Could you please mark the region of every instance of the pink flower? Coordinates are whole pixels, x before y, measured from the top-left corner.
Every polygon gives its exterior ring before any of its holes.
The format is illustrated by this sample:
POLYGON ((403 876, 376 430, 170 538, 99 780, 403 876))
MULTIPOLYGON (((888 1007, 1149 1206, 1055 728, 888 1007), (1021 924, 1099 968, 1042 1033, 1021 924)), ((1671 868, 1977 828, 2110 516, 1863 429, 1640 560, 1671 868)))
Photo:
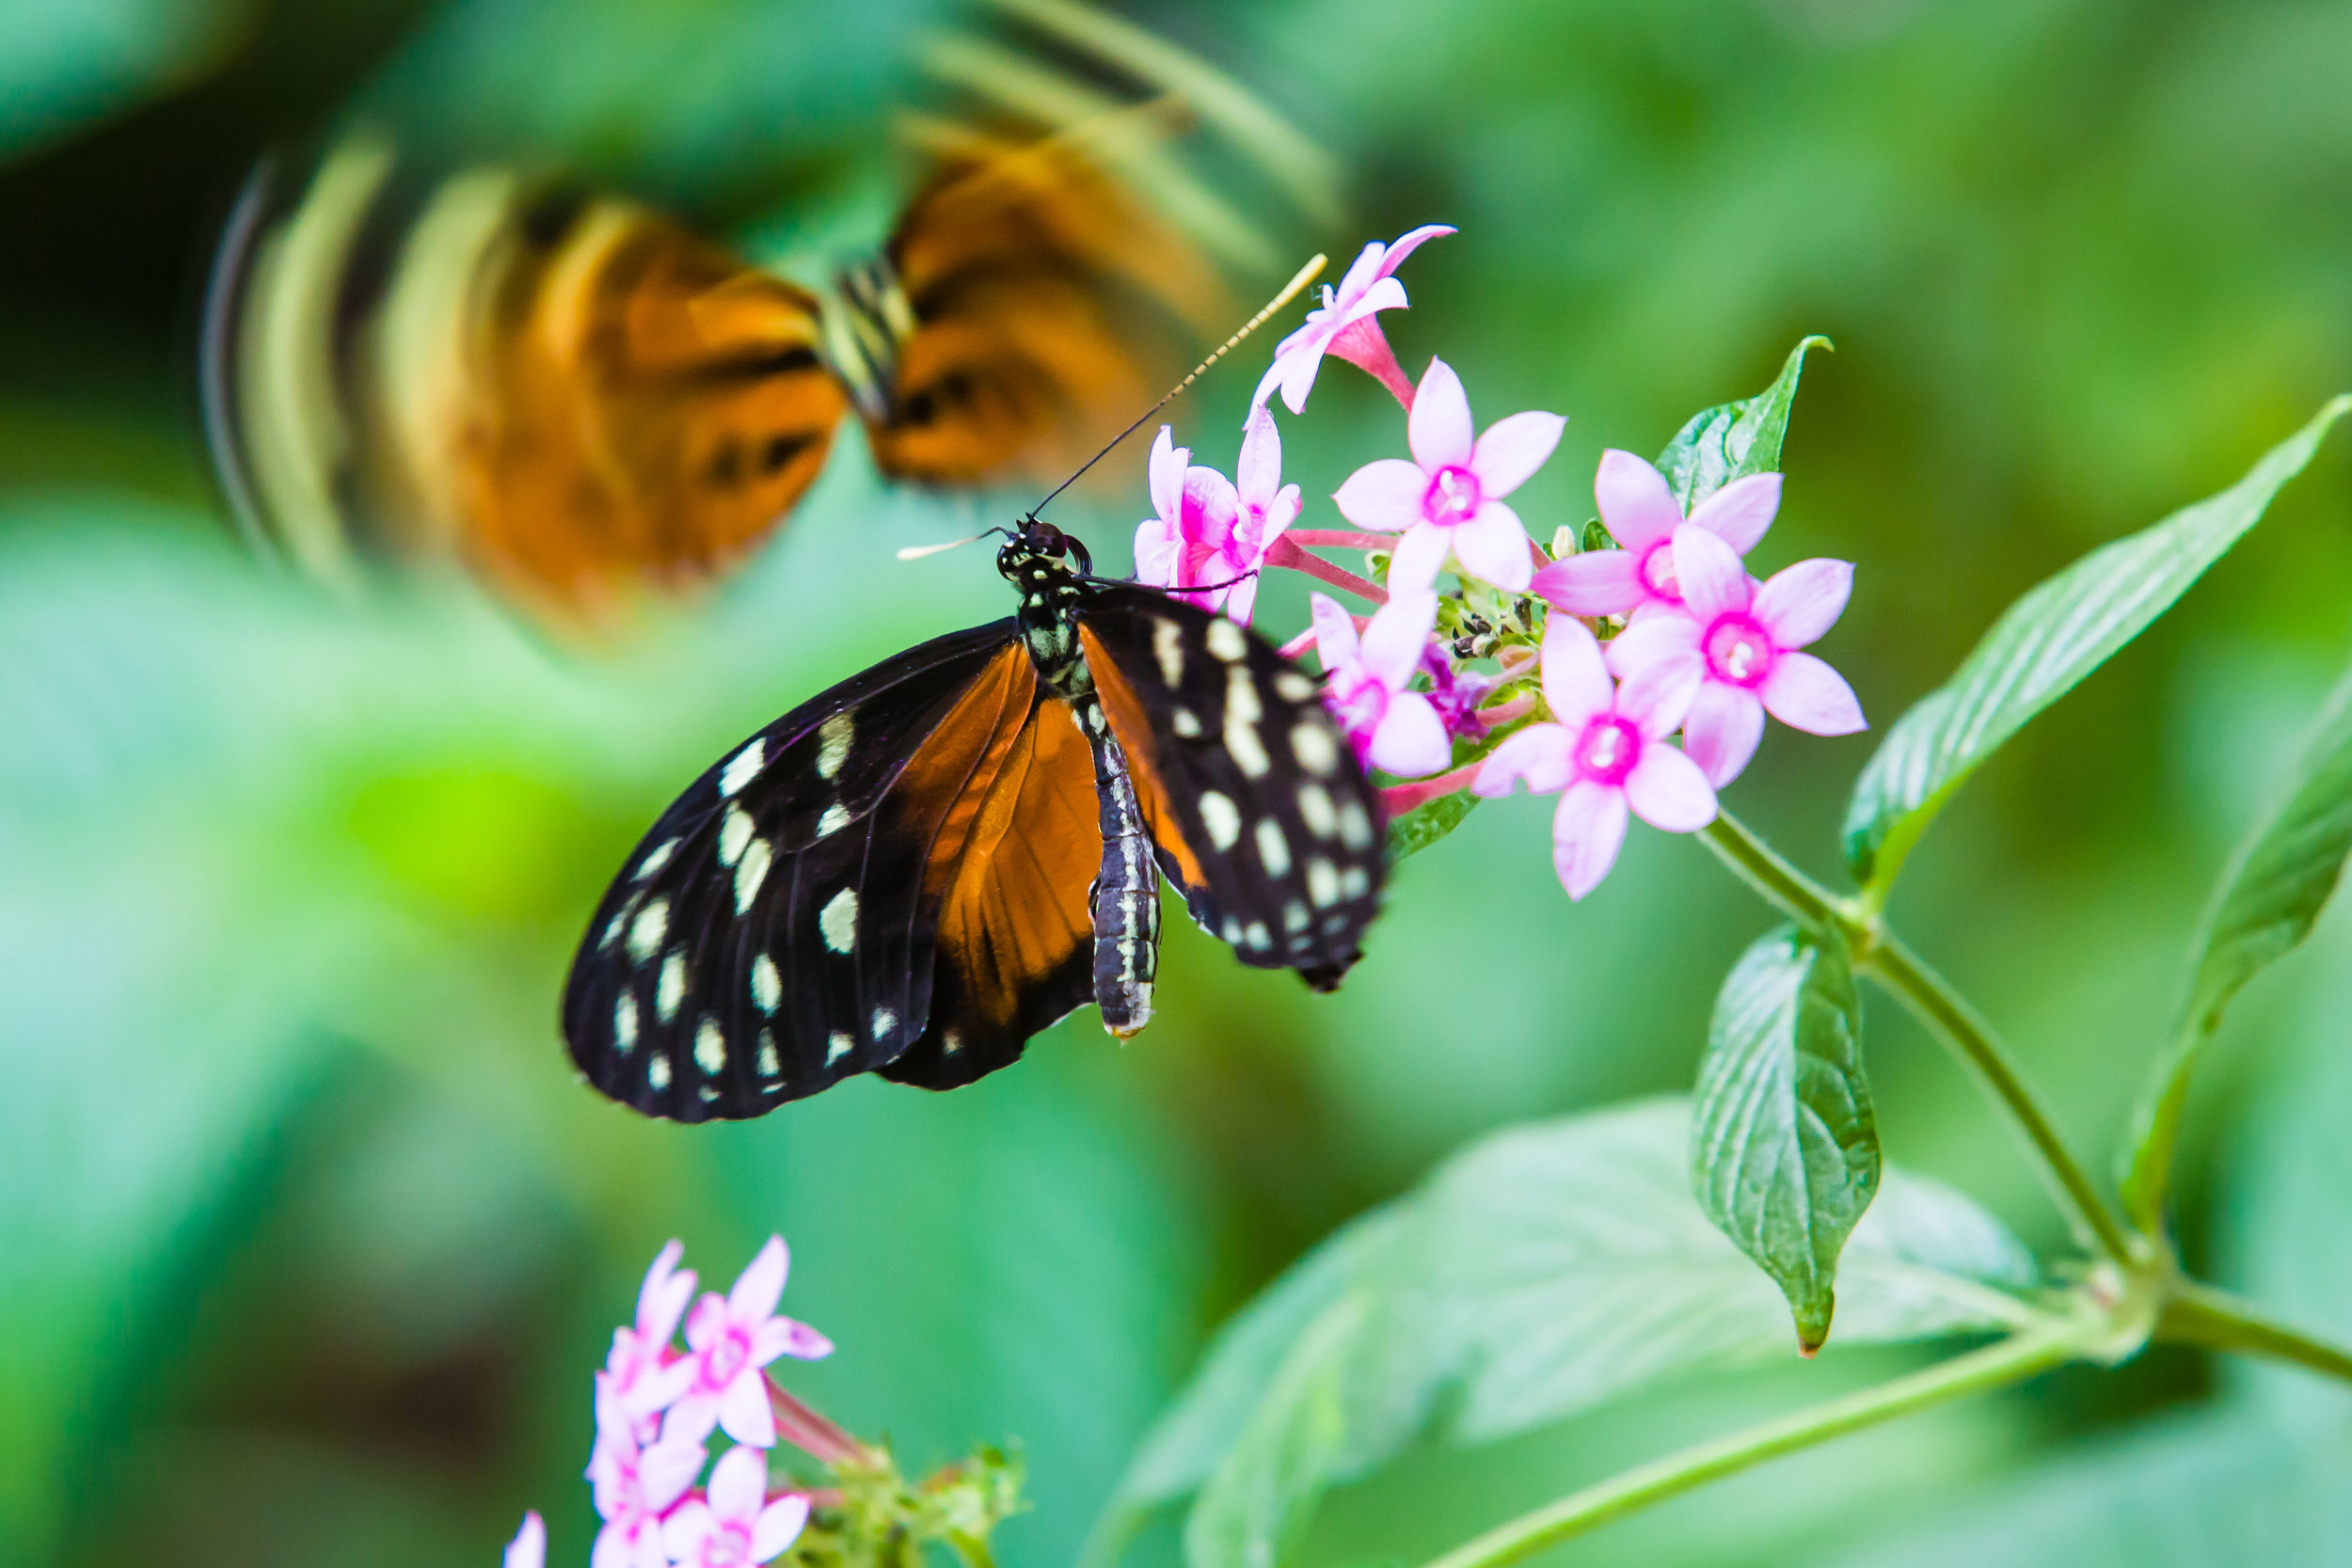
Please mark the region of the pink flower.
POLYGON ((1433 641, 1424 648, 1421 666, 1431 681, 1429 699, 1450 736, 1477 738, 1486 735, 1487 726, 1477 710, 1501 677, 1459 670, 1442 645, 1433 641))
POLYGON ((680 1434, 641 1450, 627 1433, 601 1432, 586 1474, 592 1484, 596 1507, 604 1523, 592 1550, 591 1568, 663 1568, 667 1561, 662 1534, 664 1521, 693 1482, 707 1454, 702 1444, 680 1434))
POLYGON ((1359 641, 1352 617, 1334 600, 1318 593, 1311 596, 1312 621, 1320 659, 1327 674, 1324 699, 1350 738, 1359 759, 1399 777, 1416 777, 1439 771, 1451 763, 1452 754, 1444 722, 1427 696, 1408 689, 1435 627, 1437 594, 1425 590, 1398 592, 1372 617, 1359 641))
POLYGON ((1846 680, 1819 657, 1796 651, 1816 641, 1834 625, 1849 599, 1853 567, 1848 562, 1820 558, 1794 564, 1756 588, 1728 544, 1694 520, 1675 531, 1671 547, 1683 598, 1681 612, 1651 615, 1629 627, 1609 646, 1609 667, 1628 680, 1660 670, 1695 673, 1703 683, 1684 722, 1685 750, 1717 789, 1735 779, 1755 753, 1768 711, 1793 728, 1822 736, 1852 734, 1867 727, 1858 700, 1846 680))
POLYGON ((1572 899, 1581 899, 1604 879, 1620 850, 1630 811, 1664 832, 1693 832, 1714 819, 1717 808, 1713 793, 1695 763, 1666 742, 1696 695, 1700 674, 1686 665, 1664 665, 1613 689, 1598 642, 1581 621, 1565 614, 1550 616, 1542 649, 1542 687, 1553 721, 1530 726, 1507 737, 1486 760, 1470 785, 1479 796, 1502 796, 1522 780, 1535 793, 1561 793, 1554 822, 1554 867, 1572 899))
POLYGON ((502 1558, 502 1568, 545 1568, 546 1534, 543 1519, 536 1512, 527 1512, 517 1534, 505 1549, 502 1558))
POLYGON ((604 1370, 596 1375, 600 1414, 609 1403, 613 1412, 630 1421, 637 1442, 650 1442, 659 1429, 658 1416, 683 1393, 692 1379, 692 1366, 672 1349, 672 1341, 696 1282, 694 1272, 675 1270, 682 1254, 682 1244, 673 1238, 658 1255, 641 1287, 634 1325, 616 1328, 604 1370))
POLYGON ((1325 353, 1333 353, 1383 379, 1410 406, 1395 359, 1376 321, 1377 312, 1408 306, 1403 285, 1391 276, 1410 253, 1427 239, 1455 232, 1450 225, 1429 225, 1409 231, 1389 245, 1375 242, 1366 246, 1337 287, 1324 286, 1322 307, 1310 311, 1303 325, 1280 341, 1273 361, 1253 394, 1252 410, 1263 408, 1278 386, 1291 413, 1301 413, 1325 353))
POLYGON ((1333 497, 1342 513, 1362 529, 1402 533, 1390 571, 1391 588, 1422 589, 1433 585, 1450 552, 1474 576, 1514 594, 1528 589, 1533 572, 1529 541, 1518 515, 1502 501, 1535 472, 1556 448, 1566 420, 1555 414, 1530 411, 1501 420, 1473 440, 1470 408, 1458 377, 1442 360, 1433 359, 1408 414, 1407 435, 1414 460, 1386 459, 1368 464, 1349 478, 1333 497))
MULTIPOLYGON (((1629 615, 1661 607, 1677 610, 1684 602, 1671 541, 1685 520, 1663 478, 1653 466, 1632 453, 1613 449, 1604 452, 1597 473, 1595 492, 1603 523, 1621 548, 1581 553, 1549 564, 1534 575, 1533 588, 1554 606, 1576 615, 1629 615)), ((1781 494, 1781 475, 1768 472, 1734 481, 1702 501, 1687 521, 1718 536, 1740 557, 1759 542, 1774 518, 1781 494)))
POLYGON ((1213 480, 1222 483, 1221 476, 1189 465, 1190 449, 1173 447, 1171 427, 1163 424, 1152 449, 1148 468, 1149 492, 1157 515, 1139 524, 1134 543, 1137 581, 1172 590, 1186 588, 1205 579, 1199 571, 1214 548, 1216 531, 1210 523, 1207 510, 1214 493, 1213 480))
POLYGON ((685 1328, 693 1372, 690 1386, 672 1409, 663 1440, 681 1434, 700 1441, 717 1424, 738 1442, 767 1449, 777 1442, 764 1369, 781 1354, 814 1360, 831 1353, 831 1341, 811 1327, 775 1314, 788 1272, 788 1255, 780 1236, 771 1236, 736 1282, 727 1298, 707 1292, 694 1306, 685 1328))
MULTIPOLYGON (((1219 590, 1212 603, 1221 600, 1227 617, 1246 625, 1251 617, 1260 573, 1272 546, 1298 516, 1302 508, 1300 486, 1280 483, 1280 441, 1271 413, 1261 406, 1251 412, 1237 459, 1236 483, 1222 492, 1231 498, 1230 522, 1203 569, 1204 580, 1231 582, 1230 588, 1219 590)), ((1211 516, 1217 515, 1213 499, 1211 516)))
POLYGON ((755 1448, 739 1447, 729 1449, 714 1465, 705 1499, 689 1500, 664 1526, 663 1540, 670 1560, 694 1568, 738 1568, 767 1563, 791 1545, 804 1528, 811 1509, 807 1497, 795 1495, 766 1501, 767 1471, 765 1452, 755 1448))
POLYGON ((1221 605, 1229 618, 1247 624, 1254 606, 1258 577, 1269 549, 1302 510, 1298 485, 1280 483, 1280 444, 1270 412, 1252 411, 1239 454, 1237 485, 1214 469, 1190 465, 1188 449, 1176 449, 1165 425, 1152 453, 1149 482, 1158 516, 1139 524, 1136 543, 1136 580, 1180 593, 1200 587, 1210 608, 1221 605))

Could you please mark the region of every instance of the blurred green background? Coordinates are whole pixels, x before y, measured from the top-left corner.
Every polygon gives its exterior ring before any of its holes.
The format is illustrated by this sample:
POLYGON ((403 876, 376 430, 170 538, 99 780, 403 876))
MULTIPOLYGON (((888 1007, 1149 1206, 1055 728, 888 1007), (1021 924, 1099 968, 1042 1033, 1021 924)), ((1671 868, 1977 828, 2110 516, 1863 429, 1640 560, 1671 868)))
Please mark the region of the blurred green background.
MULTIPOLYGON (((1547 865, 1544 802, 1499 803, 1402 872, 1366 963, 1333 1000, 1240 968, 1187 927, 1171 940, 1156 1026, 1121 1050, 1086 1014, 1040 1039, 1022 1067, 947 1098, 863 1081, 748 1126, 688 1131, 635 1121, 576 1085, 551 1028, 563 965, 605 877, 677 784, 773 712, 918 637, 1003 612, 1003 591, 979 551, 904 567, 889 552, 1004 511, 883 492, 851 441, 776 547, 694 617, 609 655, 556 649, 463 591, 425 586, 334 604, 248 562, 221 517, 195 433, 191 320, 211 235, 253 156, 358 103, 456 150, 563 157, 707 215, 871 166, 922 29, 955 19, 946 0, 5 0, 0 45, 0 1562, 183 1567, 489 1562, 525 1506, 548 1512, 555 1562, 586 1560, 588 1373, 664 1237, 722 1280, 774 1228, 796 1249, 787 1304, 841 1347, 794 1386, 920 1465, 1006 1435, 1025 1445, 1036 1506, 1001 1541, 1016 1568, 1067 1563, 1132 1447, 1217 1323, 1307 1245, 1484 1128, 1689 1083, 1717 979, 1768 916, 1693 845, 1638 831, 1607 887, 1572 908, 1547 865)), ((1463 230, 1414 257, 1391 337, 1410 368, 1442 352, 1486 420, 1528 405, 1571 414, 1566 444, 1520 508, 1538 535, 1586 516, 1599 450, 1656 451, 1692 409, 1760 388, 1803 332, 1837 341, 1809 371, 1787 449, 1788 501, 1759 565, 1829 553, 1861 562, 1854 607, 1825 645, 1881 726, 1944 674, 2010 596, 2078 552, 2226 484, 2352 374, 2352 12, 2340 0, 1235 0, 1129 12, 1224 66, 1302 124, 1345 168, 1351 226, 1282 236, 1339 255, 1426 220, 1463 230)), ((2106 1149, 2163 1019, 2197 904, 2284 748, 2352 650, 2352 464, 2341 436, 2205 586, 1984 772, 1917 855, 1895 914, 2005 1028, 2084 1145, 2106 1149)), ((1757 1473, 1554 1554, 1560 1563, 2349 1561, 2340 1395, 2161 1352, 2113 1376, 2079 1370, 1757 1473)), ((2352 928, 2336 920, 2240 1007, 2197 1115, 2184 1196, 2189 1260, 2312 1324, 2352 1333, 2352 928)), ((1672 1392, 1500 1447, 1416 1458, 1334 1498, 1304 1553, 1314 1565, 1413 1560, 1635 1456, 1902 1359, 1836 1354, 1672 1392)), ((2039 1245, 2063 1240, 2007 1135, 1957 1069, 1878 996, 1868 1040, 1889 1156, 1964 1185, 2039 1245)), ((1773 735, 1728 802, 1824 877, 1846 786, 1872 743, 1773 735)), ((1311 498, 1402 436, 1383 393, 1336 367, 1285 448, 1311 498)), ((1225 467, 1259 352, 1178 409, 1179 436, 1225 467)), ((1067 514, 1120 562, 1142 490, 1067 514)), ((1260 617, 1286 634, 1304 604, 1287 590, 1260 617)))

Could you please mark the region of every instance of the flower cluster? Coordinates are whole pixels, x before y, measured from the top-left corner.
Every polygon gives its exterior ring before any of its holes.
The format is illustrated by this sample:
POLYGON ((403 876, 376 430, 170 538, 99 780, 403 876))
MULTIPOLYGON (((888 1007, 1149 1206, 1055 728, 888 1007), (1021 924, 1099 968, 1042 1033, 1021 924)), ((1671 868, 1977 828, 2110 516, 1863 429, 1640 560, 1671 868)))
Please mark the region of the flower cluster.
MULTIPOLYGON (((683 1248, 674 1240, 659 1254, 642 1285, 633 1323, 616 1329, 605 1367, 595 1374, 596 1439, 586 1473, 603 1526, 591 1554, 592 1568, 732 1568, 770 1562, 793 1544, 809 1521, 811 1497, 788 1488, 771 1490, 767 1453, 779 1443, 778 1411, 787 1416, 792 1440, 823 1460, 847 1457, 857 1445, 772 1384, 766 1368, 782 1356, 813 1359, 831 1353, 821 1333, 777 1313, 789 1260, 783 1239, 771 1236, 724 1297, 710 1291, 694 1300, 695 1275, 678 1268, 683 1248), (697 1489, 714 1433, 734 1439, 697 1489), (675 1343, 683 1319, 685 1347, 675 1343)), ((545 1527, 533 1513, 505 1553, 505 1568, 543 1568, 545 1527)))
POLYGON ((1567 421, 1550 411, 1520 411, 1478 431, 1460 375, 1435 356, 1416 386, 1404 376, 1378 317, 1407 304, 1396 267, 1426 240, 1455 231, 1440 224, 1367 247, 1301 327, 1282 341, 1253 398, 1232 480, 1193 461, 1164 425, 1151 457, 1150 492, 1156 515, 1136 531, 1137 577, 1248 622, 1264 569, 1294 568, 1377 607, 1360 617, 1321 592, 1311 596, 1312 629, 1285 651, 1315 647, 1326 673, 1324 697, 1366 766, 1405 782, 1385 792, 1392 816, 1460 789, 1486 798, 1525 786, 1561 796, 1553 825, 1553 865, 1571 898, 1589 894, 1613 866, 1631 816, 1669 832, 1696 832, 1717 816, 1716 796, 1756 754, 1768 713, 1792 728, 1832 736, 1866 727, 1852 689, 1807 648, 1836 623, 1851 590, 1851 563, 1811 559, 1758 582, 1742 562, 1769 531, 1781 500, 1781 475, 1765 471, 1733 480, 1686 512, 1659 468, 1628 451, 1603 454, 1594 492, 1608 547, 1576 552, 1562 529, 1555 557, 1539 546, 1508 499, 1551 459, 1567 421), (1326 355, 1358 365, 1385 385, 1406 412, 1406 457, 1362 466, 1331 494, 1350 530, 1298 529, 1300 486, 1283 483, 1271 397, 1301 415, 1326 355), (1359 576, 1311 551, 1318 546, 1366 550, 1370 576, 1359 576), (1493 657, 1492 673, 1464 662, 1493 657))

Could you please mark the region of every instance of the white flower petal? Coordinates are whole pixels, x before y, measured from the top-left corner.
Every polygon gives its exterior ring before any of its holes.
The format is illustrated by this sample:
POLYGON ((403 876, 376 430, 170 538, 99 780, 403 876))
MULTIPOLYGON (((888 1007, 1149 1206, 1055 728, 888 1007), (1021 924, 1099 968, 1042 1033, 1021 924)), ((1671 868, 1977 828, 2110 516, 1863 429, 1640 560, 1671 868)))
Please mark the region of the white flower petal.
POLYGON ((1554 815, 1554 869, 1571 898, 1580 901, 1604 879, 1620 851, 1628 825, 1628 806, 1623 791, 1582 779, 1565 791, 1554 815))
POLYGON ((1653 826, 1667 832, 1692 832, 1714 819, 1718 810, 1714 794, 1697 765, 1683 752, 1661 739, 1646 743, 1640 758, 1625 784, 1625 798, 1633 811, 1653 826))
POLYGON ((1692 512, 1689 521, 1719 535, 1741 557, 1748 553, 1764 536, 1775 515, 1781 496, 1782 475, 1774 472, 1748 475, 1726 485, 1705 499, 1692 512))
POLYGON ((1684 519, 1663 478, 1653 466, 1632 453, 1613 449, 1605 451, 1597 471, 1595 489, 1597 504, 1609 533, 1621 546, 1637 554, 1655 543, 1669 537, 1684 519))
POLYGON ((1529 538, 1516 511, 1503 502, 1487 499, 1470 520, 1453 529, 1452 546, 1455 556, 1470 574, 1511 594, 1525 593, 1530 586, 1534 569, 1529 538))
POLYGON ((1421 777, 1442 771, 1452 761, 1452 749, 1441 720, 1425 695, 1411 691, 1395 694, 1375 731, 1370 743, 1370 759, 1375 766, 1400 778, 1421 777))
POLYGON ((1468 466, 1475 452, 1471 411, 1458 375, 1442 359, 1433 359, 1419 385, 1407 420, 1408 444, 1414 459, 1425 474, 1435 475, 1439 468, 1450 465, 1468 466))
POLYGON ((1385 531, 1401 531, 1423 520, 1422 501, 1430 480, 1415 464, 1400 459, 1379 459, 1366 465, 1351 475, 1332 497, 1342 515, 1359 528, 1385 531))
POLYGON ((1477 438, 1470 465, 1485 496, 1493 499, 1507 497, 1527 481, 1551 455, 1563 436, 1566 419, 1548 412, 1528 411, 1500 420, 1477 438))
POLYGON ((1589 719, 1612 706, 1613 686, 1597 641, 1582 623, 1568 614, 1549 617, 1543 641, 1541 681, 1545 698, 1556 721, 1579 733, 1589 719))

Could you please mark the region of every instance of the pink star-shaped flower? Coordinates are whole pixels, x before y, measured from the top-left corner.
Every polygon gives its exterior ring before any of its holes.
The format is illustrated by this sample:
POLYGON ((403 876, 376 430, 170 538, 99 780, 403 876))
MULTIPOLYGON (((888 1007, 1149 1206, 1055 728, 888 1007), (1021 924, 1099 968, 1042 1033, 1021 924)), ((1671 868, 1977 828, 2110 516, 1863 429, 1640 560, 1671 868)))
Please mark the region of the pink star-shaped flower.
POLYGON ((1474 438, 1470 408, 1457 374, 1441 360, 1432 359, 1410 410, 1406 430, 1413 461, 1384 459, 1368 464, 1350 477, 1333 497, 1342 513, 1362 529, 1402 533, 1390 570, 1391 588, 1432 587, 1451 552, 1468 573, 1512 593, 1527 591, 1534 570, 1528 539, 1518 515, 1502 501, 1537 470, 1556 448, 1566 421, 1561 416, 1534 410, 1506 417, 1474 438))
POLYGON ((1221 606, 1230 618, 1246 625, 1253 610, 1259 573, 1272 546, 1300 515, 1300 487, 1280 483, 1280 441, 1269 411, 1257 409, 1248 420, 1237 465, 1238 484, 1212 468, 1189 464, 1189 450, 1174 448, 1168 429, 1164 426, 1151 457, 1150 483, 1157 516, 1139 524, 1136 541, 1136 580, 1189 597, 1197 588, 1210 609, 1221 606))
POLYGON ((831 1354, 831 1342, 812 1327, 774 1314, 788 1275, 788 1255, 781 1236, 772 1236, 739 1276, 726 1298, 706 1292, 689 1315, 685 1331, 694 1374, 688 1388, 671 1409, 663 1438, 682 1434, 699 1442, 718 1425, 738 1442, 767 1449, 777 1441, 764 1369, 781 1354, 812 1360, 831 1354))
POLYGON ((1826 736, 1854 733, 1867 727, 1857 698, 1843 677, 1815 656, 1796 651, 1818 640, 1836 623, 1850 596, 1853 566, 1825 558, 1798 562, 1756 587, 1726 542, 1693 520, 1674 531, 1671 548, 1683 599, 1679 612, 1650 615, 1630 626, 1609 645, 1608 663, 1622 679, 1665 670, 1696 673, 1702 682, 1683 726, 1686 751, 1718 790, 1739 775, 1759 744, 1767 711, 1793 728, 1826 736))
POLYGON ((651 1442, 658 1432, 660 1414, 687 1390, 694 1372, 689 1360, 676 1354, 671 1345, 696 1282, 695 1273, 675 1268, 682 1256, 682 1244, 673 1238, 658 1255, 642 1284, 633 1325, 616 1328, 605 1369, 596 1376, 599 1411, 609 1408, 629 1422, 637 1442, 651 1442))
MULTIPOLYGON (((1685 519, 1662 475, 1650 464, 1631 452, 1612 449, 1602 454, 1594 487, 1601 519, 1620 548, 1580 553, 1550 563, 1534 574, 1533 588, 1553 606, 1579 616, 1628 615, 1683 605, 1671 542, 1685 519)), ((1781 494, 1781 475, 1768 472, 1734 481, 1702 501, 1686 521, 1717 535, 1739 556, 1744 556, 1760 541, 1775 515, 1781 494)))
POLYGON ((1391 275, 1425 240, 1456 231, 1449 225, 1428 225, 1410 230, 1391 244, 1369 243, 1337 286, 1324 286, 1322 307, 1311 310, 1304 324, 1278 343, 1273 362, 1253 393, 1252 411, 1263 406, 1278 387, 1292 414, 1301 413, 1325 353, 1334 354, 1375 374, 1410 407, 1404 379, 1376 320, 1379 311, 1408 307, 1403 285, 1391 275))
POLYGON ((586 1473, 593 1489, 595 1506, 604 1523, 592 1550, 591 1568, 667 1568, 662 1534, 664 1522, 692 1484, 707 1454, 704 1445, 681 1435, 670 1436, 642 1450, 625 1433, 601 1432, 586 1473))
POLYGON ((1327 675, 1323 697, 1353 744, 1359 759, 1398 777, 1417 777, 1441 771, 1453 757, 1445 724, 1427 696, 1408 689, 1435 626, 1438 605, 1434 591, 1399 591, 1372 617, 1359 641, 1353 618, 1335 601, 1320 594, 1311 595, 1312 621, 1320 659, 1327 675))
POLYGON ((1192 467, 1189 449, 1173 446, 1171 426, 1163 425, 1153 443, 1148 465, 1149 492, 1156 515, 1138 524, 1135 545, 1137 581, 1171 590, 1185 589, 1203 579, 1199 571, 1214 546, 1206 509, 1213 493, 1208 470, 1192 467))
POLYGON ((663 1540, 670 1560, 688 1568, 745 1568, 769 1562, 792 1544, 805 1526, 811 1510, 807 1497, 792 1494, 768 1502, 766 1454, 755 1447, 739 1447, 729 1449, 713 1467, 705 1499, 691 1499, 682 1505, 664 1526, 663 1540))
POLYGON ((526 1513, 517 1534, 503 1551, 502 1568, 544 1568, 546 1550, 546 1532, 543 1519, 534 1510, 526 1513))
POLYGON ((1605 879, 1622 847, 1629 811, 1663 831, 1688 832, 1705 826, 1716 816, 1716 798, 1696 764, 1667 742, 1696 695, 1700 674, 1687 666, 1664 665, 1615 688, 1597 642, 1581 622, 1562 613, 1549 618, 1543 643, 1541 683, 1553 720, 1514 733, 1488 757, 1472 782, 1472 792, 1485 797, 1507 795, 1521 781, 1534 793, 1560 793, 1554 822, 1554 868, 1572 899, 1581 899, 1605 879))

